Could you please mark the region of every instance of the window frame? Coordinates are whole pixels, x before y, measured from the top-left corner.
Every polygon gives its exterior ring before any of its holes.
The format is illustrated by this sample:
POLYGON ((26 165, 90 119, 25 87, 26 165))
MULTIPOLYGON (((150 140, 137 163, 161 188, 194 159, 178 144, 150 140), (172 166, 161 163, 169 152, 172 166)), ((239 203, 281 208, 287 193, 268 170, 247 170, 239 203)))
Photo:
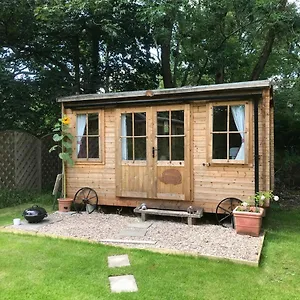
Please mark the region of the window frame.
MULTIPOLYGON (((207 160, 210 164, 239 165, 246 165, 251 164, 251 155, 250 150, 252 146, 252 142, 249 137, 251 136, 250 130, 251 126, 250 127, 251 122, 250 118, 251 118, 250 112, 252 106, 250 101, 244 100, 246 101, 232 101, 212 102, 208 104, 207 103, 208 119, 209 124, 208 128, 208 132, 207 139, 208 137, 207 150, 207 160), (213 135, 221 132, 213 132, 213 108, 217 106, 226 106, 230 108, 230 106, 237 106, 239 105, 245 105, 245 112, 244 135, 244 147, 245 155, 243 160, 229 159, 231 158, 221 159, 213 159, 213 135)), ((233 133, 237 133, 239 131, 229 131, 229 118, 227 118, 227 130, 220 133, 228 135, 233 132, 233 133)), ((226 148, 228 154, 229 150, 229 142, 228 140, 226 148)))
POLYGON ((137 165, 143 166, 147 165, 148 155, 149 157, 148 146, 148 140, 149 135, 148 130, 148 124, 149 112, 147 109, 139 108, 132 108, 134 109, 129 109, 123 110, 118 112, 119 118, 119 123, 120 125, 118 139, 119 137, 120 158, 122 166, 123 165, 132 165, 139 166, 137 165), (134 122, 135 118, 134 119, 134 114, 138 114, 139 113, 145 113, 145 119, 146 135, 135 135, 135 126, 134 122), (135 159, 135 140, 138 139, 145 139, 146 141, 146 156, 145 160, 135 159), (124 114, 131 114, 132 118, 132 135, 122 135, 122 115, 126 115, 124 114), (131 138, 132 140, 132 151, 133 159, 122 159, 123 154, 122 151, 122 139, 126 138, 124 139, 131 138))
MULTIPOLYGON (((77 164, 104 164, 104 111, 102 110, 84 110, 80 111, 76 111, 75 113, 74 128, 74 138, 73 155, 73 159, 76 165, 77 164), (98 137, 99 145, 99 158, 78 158, 77 155, 77 141, 78 137, 77 132, 77 119, 78 115, 83 115, 88 115, 89 114, 98 114, 98 135, 91 135, 91 137, 98 137)), ((82 135, 84 136, 89 137, 89 135, 82 135)), ((87 153, 88 151, 88 143, 87 145, 87 153)), ((88 126, 88 123, 86 123, 86 126, 88 126)), ((86 120, 87 119, 89 118, 86 116, 86 120)))
POLYGON ((184 165, 186 158, 186 145, 185 147, 186 139, 186 129, 187 123, 186 110, 184 106, 179 106, 181 107, 161 107, 157 108, 154 115, 155 121, 156 126, 155 127, 156 132, 154 133, 155 141, 156 157, 158 167, 159 166, 184 166, 184 165), (174 111, 183 111, 183 119, 184 117, 183 123, 184 127, 183 128, 183 133, 181 134, 172 134, 172 112, 176 112, 174 111), (183 149, 184 153, 183 158, 182 160, 172 160, 172 138, 183 138, 184 143, 183 144, 183 149), (159 148, 158 143, 158 138, 168 138, 169 144, 169 159, 163 160, 158 159, 158 153, 157 149, 159 148), (167 134, 158 134, 158 120, 157 122, 158 113, 162 113, 160 112, 168 112, 168 129, 169 133, 167 134))

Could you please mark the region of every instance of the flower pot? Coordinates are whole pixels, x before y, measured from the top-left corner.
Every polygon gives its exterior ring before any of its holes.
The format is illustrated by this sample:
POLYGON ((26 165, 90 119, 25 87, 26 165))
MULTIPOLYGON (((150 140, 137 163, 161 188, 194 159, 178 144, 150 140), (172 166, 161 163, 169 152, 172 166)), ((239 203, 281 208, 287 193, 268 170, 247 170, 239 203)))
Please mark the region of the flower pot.
POLYGON ((71 211, 71 207, 73 200, 72 198, 57 198, 58 202, 59 212, 69 212, 71 211))
POLYGON ((264 212, 264 208, 258 207, 259 212, 249 211, 245 211, 240 205, 233 210, 234 221, 236 232, 239 234, 245 234, 253 236, 259 236, 262 222, 262 217, 264 212))

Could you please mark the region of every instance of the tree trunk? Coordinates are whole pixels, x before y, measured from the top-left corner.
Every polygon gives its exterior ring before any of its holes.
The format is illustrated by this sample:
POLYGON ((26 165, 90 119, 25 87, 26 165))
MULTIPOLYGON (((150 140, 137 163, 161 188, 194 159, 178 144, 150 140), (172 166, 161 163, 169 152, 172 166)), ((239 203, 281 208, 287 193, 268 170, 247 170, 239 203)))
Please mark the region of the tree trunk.
POLYGON ((75 78, 75 92, 76 94, 80 94, 81 91, 80 86, 80 70, 79 66, 80 62, 80 55, 79 44, 79 40, 78 36, 75 37, 74 52, 74 60, 75 78))
POLYGON ((168 41, 162 44, 161 47, 161 56, 162 68, 162 72, 164 87, 166 88, 170 88, 174 87, 173 81, 172 80, 172 76, 170 62, 170 51, 171 49, 170 44, 170 40, 168 40, 168 41))
POLYGON ((215 78, 215 82, 216 84, 220 84, 224 83, 224 68, 223 66, 219 66, 221 67, 216 71, 215 78))
POLYGON ((97 88, 97 84, 99 79, 99 40, 97 34, 93 32, 92 36, 91 55, 92 64, 91 69, 91 78, 89 92, 92 93, 96 93, 98 86, 97 88))
MULTIPOLYGON (((272 51, 273 46, 276 36, 276 22, 274 26, 269 29, 267 34, 265 43, 259 58, 253 70, 251 75, 250 80, 258 80, 260 76, 263 71, 272 51)), ((285 10, 287 4, 287 0, 281 0, 280 3, 278 10, 281 11, 285 10)))
POLYGON ((265 44, 262 51, 260 56, 252 72, 250 80, 258 80, 260 76, 263 71, 271 53, 275 38, 276 37, 275 32, 273 28, 271 28, 268 32, 265 44))

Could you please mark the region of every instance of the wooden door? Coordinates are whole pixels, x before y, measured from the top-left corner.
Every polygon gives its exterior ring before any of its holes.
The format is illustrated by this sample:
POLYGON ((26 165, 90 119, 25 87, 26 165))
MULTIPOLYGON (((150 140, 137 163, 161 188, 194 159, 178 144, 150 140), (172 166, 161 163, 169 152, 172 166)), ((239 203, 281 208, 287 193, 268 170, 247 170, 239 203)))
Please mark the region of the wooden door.
POLYGON ((188 105, 169 106, 157 107, 153 113, 153 121, 154 126, 153 131, 154 145, 152 150, 154 158, 154 197, 159 199, 180 200, 190 200, 190 134, 189 129, 190 113, 188 105))
POLYGON ((144 108, 121 110, 117 110, 118 127, 117 125, 118 140, 117 163, 116 167, 117 179, 117 196, 124 197, 131 197, 174 200, 190 200, 190 136, 189 129, 190 113, 188 105, 177 105, 175 106, 164 106, 153 108, 144 108))
POLYGON ((150 117, 150 112, 148 108, 142 108, 144 107, 136 109, 132 108, 124 110, 118 109, 116 114, 117 122, 117 136, 116 169, 117 181, 116 192, 117 196, 124 197, 128 197, 149 198, 149 192, 153 183, 152 171, 150 167, 151 160, 147 159, 151 156, 149 145, 149 137, 151 133, 149 127, 150 117))

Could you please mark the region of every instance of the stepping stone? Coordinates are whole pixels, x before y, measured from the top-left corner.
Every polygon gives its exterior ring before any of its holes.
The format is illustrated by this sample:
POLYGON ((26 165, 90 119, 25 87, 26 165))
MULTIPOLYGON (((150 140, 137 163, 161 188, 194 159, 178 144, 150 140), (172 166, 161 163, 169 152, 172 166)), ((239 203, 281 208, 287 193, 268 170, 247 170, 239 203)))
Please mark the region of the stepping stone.
POLYGON ((138 288, 135 279, 133 275, 125 275, 121 276, 113 276, 109 277, 110 285, 111 292, 115 293, 128 292, 134 292, 138 291, 138 288))
POLYGON ((130 266, 130 264, 129 260, 128 255, 118 255, 114 256, 109 256, 108 259, 108 265, 110 268, 119 267, 130 266))
POLYGON ((132 223, 127 226, 127 227, 132 228, 147 229, 153 224, 153 222, 149 222, 145 221, 147 222, 132 223))
POLYGON ((145 236, 147 229, 148 228, 126 228, 122 230, 119 234, 121 236, 127 236, 136 237, 145 236))

